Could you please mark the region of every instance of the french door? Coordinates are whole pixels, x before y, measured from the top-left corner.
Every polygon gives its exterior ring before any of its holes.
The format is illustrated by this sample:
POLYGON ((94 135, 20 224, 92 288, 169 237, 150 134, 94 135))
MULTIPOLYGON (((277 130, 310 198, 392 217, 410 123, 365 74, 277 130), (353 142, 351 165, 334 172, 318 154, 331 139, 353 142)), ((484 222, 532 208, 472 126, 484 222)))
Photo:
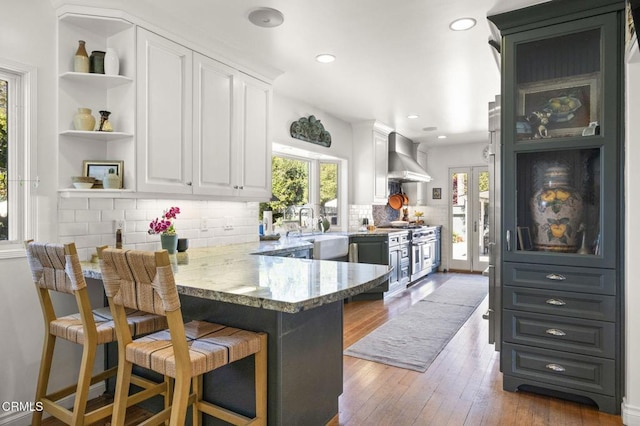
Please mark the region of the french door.
POLYGON ((450 260, 450 269, 466 271, 483 271, 488 267, 489 257, 489 173, 487 165, 478 167, 452 168, 449 171, 450 182, 449 219, 449 227, 451 231, 450 260))

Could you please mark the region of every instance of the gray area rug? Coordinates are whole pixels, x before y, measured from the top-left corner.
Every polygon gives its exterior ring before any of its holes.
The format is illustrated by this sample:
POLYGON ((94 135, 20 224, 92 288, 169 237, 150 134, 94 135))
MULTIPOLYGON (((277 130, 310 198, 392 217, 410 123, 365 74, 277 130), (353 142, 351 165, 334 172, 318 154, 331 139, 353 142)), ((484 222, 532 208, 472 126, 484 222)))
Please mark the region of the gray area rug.
POLYGON ((378 328, 345 350, 343 354, 420 372, 424 372, 487 295, 487 279, 478 277, 452 277, 436 290, 404 312, 378 328))

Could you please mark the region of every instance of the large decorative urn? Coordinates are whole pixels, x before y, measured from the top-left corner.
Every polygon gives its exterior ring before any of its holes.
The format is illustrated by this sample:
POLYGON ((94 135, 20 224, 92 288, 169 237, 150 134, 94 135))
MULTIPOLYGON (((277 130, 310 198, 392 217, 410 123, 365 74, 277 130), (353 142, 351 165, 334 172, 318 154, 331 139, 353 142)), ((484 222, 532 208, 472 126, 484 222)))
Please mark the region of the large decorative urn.
POLYGON ((575 253, 578 248, 578 240, 577 236, 583 219, 583 203, 581 195, 569 184, 569 168, 564 166, 551 166, 546 169, 542 186, 533 195, 530 202, 533 224, 532 234, 534 249, 542 251, 564 252, 575 253))

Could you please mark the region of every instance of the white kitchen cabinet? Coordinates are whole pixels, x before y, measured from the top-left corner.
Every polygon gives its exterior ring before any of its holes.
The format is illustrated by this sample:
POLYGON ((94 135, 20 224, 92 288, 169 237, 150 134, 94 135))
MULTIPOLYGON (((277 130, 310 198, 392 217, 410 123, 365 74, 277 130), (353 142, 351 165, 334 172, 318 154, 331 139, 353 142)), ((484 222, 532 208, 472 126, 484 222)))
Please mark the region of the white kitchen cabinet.
POLYGON ((241 165, 240 172, 241 179, 237 183, 239 194, 242 198, 253 199, 268 201, 271 196, 271 148, 270 133, 271 85, 243 73, 239 73, 239 80, 240 133, 241 149, 238 161, 241 165))
POLYGON ((231 67, 143 29, 138 29, 138 191, 177 194, 190 194, 216 196, 228 199, 269 200, 271 193, 270 164, 269 115, 271 92, 270 85, 240 72, 231 67))
POLYGON ((58 138, 58 190, 68 193, 96 194, 100 192, 120 192, 133 190, 135 183, 134 163, 135 155, 135 27, 133 23, 119 17, 97 16, 85 13, 77 14, 62 10, 58 16, 57 41, 58 103, 57 112, 58 138), (83 160, 106 161, 124 161, 123 190, 72 189, 71 177, 83 175, 83 160), (73 72, 73 62, 79 40, 84 40, 89 54, 93 51, 105 51, 107 47, 115 49, 121 63, 119 75, 73 72), (80 131, 74 129, 73 118, 79 108, 90 108, 98 126, 100 119, 99 110, 111 111, 110 119, 114 132, 80 131))
POLYGON ((353 192, 353 204, 363 205, 374 204, 386 204, 388 195, 388 136, 394 129, 378 121, 372 120, 353 124, 353 158, 354 166, 352 170, 353 192))
POLYGON ((144 29, 138 28, 137 52, 138 66, 137 80, 138 88, 137 186, 137 191, 181 194, 188 194, 192 193, 192 53, 190 49, 144 29))

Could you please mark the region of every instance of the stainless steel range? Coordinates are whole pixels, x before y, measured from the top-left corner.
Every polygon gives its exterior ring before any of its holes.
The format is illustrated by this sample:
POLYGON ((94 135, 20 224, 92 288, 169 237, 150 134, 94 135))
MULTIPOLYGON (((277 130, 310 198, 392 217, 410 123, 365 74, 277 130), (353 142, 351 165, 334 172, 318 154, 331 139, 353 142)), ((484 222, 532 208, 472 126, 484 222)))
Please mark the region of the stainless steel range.
POLYGON ((423 277, 431 272, 436 265, 438 258, 437 254, 438 232, 436 227, 421 227, 410 230, 411 252, 411 276, 410 281, 413 282, 423 277))

